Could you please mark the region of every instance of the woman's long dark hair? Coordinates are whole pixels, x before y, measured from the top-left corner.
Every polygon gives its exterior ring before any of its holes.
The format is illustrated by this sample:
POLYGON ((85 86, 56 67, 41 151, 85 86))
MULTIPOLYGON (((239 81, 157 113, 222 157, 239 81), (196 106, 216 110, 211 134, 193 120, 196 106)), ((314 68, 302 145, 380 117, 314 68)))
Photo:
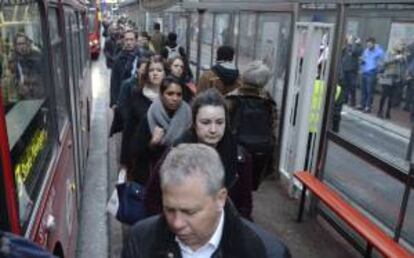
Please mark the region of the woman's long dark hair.
POLYGON ((185 80, 186 77, 188 72, 187 69, 185 61, 181 56, 177 56, 172 58, 171 58, 167 60, 167 70, 168 74, 172 75, 172 70, 171 68, 173 64, 176 60, 181 60, 183 63, 183 73, 180 78, 180 79, 185 80))
MULTIPOLYGON (((141 65, 145 63, 146 64, 148 65, 149 59, 150 58, 142 57, 138 59, 136 67, 136 71, 138 74, 138 69, 139 71, 141 65)), ((145 78, 145 74, 141 74, 140 76, 137 76, 137 80, 138 82, 137 86, 138 90, 142 88, 144 85, 145 81, 144 76, 145 78)))
POLYGON ((160 86, 160 95, 161 95, 169 88, 172 83, 179 85, 183 90, 184 85, 182 85, 181 81, 177 78, 173 76, 169 75, 163 79, 163 80, 160 86))
POLYGON ((237 144, 231 134, 228 112, 226 103, 224 98, 216 89, 212 88, 198 94, 194 99, 192 103, 192 125, 189 131, 185 134, 181 138, 177 143, 183 143, 198 142, 196 131, 196 119, 200 109, 205 106, 223 107, 225 114, 225 129, 224 134, 222 138, 217 145, 216 149, 220 156, 226 171, 225 178, 225 183, 226 187, 230 188, 233 184, 237 173, 237 144))

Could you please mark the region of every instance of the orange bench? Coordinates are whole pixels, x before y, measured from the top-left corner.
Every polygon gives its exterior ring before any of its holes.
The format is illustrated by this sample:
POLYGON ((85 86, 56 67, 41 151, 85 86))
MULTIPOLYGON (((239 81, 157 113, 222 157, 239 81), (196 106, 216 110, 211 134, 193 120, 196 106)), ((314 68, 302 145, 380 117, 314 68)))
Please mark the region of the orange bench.
POLYGON ((401 258, 409 257, 413 258, 414 254, 411 254, 386 234, 376 225, 370 220, 353 207, 338 194, 325 184, 305 170, 297 173, 293 176, 298 179, 303 185, 298 218, 299 223, 302 219, 302 218, 306 196, 306 190, 309 189, 315 195, 330 209, 345 222, 358 233, 367 241, 367 247, 365 257, 370 257, 373 247, 377 249, 384 257, 401 258))

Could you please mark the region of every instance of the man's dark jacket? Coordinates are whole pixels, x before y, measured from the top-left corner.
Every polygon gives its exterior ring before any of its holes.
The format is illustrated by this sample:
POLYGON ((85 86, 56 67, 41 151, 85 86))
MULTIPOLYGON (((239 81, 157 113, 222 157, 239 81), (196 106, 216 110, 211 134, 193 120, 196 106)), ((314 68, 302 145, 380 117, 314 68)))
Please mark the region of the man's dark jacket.
MULTIPOLYGON (((291 258, 290 253, 287 247, 277 238, 262 230, 252 223, 239 217, 229 205, 226 205, 223 233, 218 249, 213 253, 212 258, 291 258)), ((157 215, 139 222, 131 229, 130 235, 122 250, 122 258, 181 258, 181 252, 174 235, 168 228, 165 218, 161 215, 157 215)))
POLYGON ((117 103, 118 98, 121 87, 122 82, 127 79, 131 77, 131 72, 135 58, 138 56, 139 52, 137 51, 127 51, 123 50, 115 59, 112 68, 110 83, 110 108, 117 103))

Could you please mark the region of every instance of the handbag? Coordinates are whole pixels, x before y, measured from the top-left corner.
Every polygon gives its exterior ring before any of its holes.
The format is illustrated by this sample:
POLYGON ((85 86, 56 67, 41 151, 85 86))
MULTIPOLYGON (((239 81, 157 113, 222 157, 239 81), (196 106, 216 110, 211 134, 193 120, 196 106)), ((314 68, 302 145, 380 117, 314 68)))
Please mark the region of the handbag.
POLYGON ((118 194, 119 205, 116 217, 120 222, 125 223, 131 225, 146 217, 146 211, 144 203, 145 193, 145 187, 142 185, 133 181, 122 183, 116 185, 117 194, 118 194))
POLYGON ((110 137, 115 134, 123 131, 124 127, 123 124, 124 124, 122 115, 119 107, 116 107, 114 110, 113 120, 111 124, 109 136, 110 137))

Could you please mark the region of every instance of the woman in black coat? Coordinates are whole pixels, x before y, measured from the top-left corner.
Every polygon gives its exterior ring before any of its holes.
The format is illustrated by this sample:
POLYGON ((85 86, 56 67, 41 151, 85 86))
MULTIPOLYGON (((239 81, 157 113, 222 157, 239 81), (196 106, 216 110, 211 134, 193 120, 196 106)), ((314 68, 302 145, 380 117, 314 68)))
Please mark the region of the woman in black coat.
MULTIPOLYGON (((240 146, 238 146, 230 131, 226 104, 224 99, 216 89, 209 89, 196 96, 192 104, 192 116, 193 122, 192 126, 183 136, 179 138, 175 144, 186 143, 203 143, 215 148, 219 154, 223 163, 225 170, 225 185, 229 192, 230 198, 237 209, 243 217, 251 219, 252 203, 252 171, 250 155, 240 146)), ((159 179, 159 168, 162 162, 163 157, 151 172, 151 176, 147 186, 146 207, 149 214, 155 214, 161 212, 162 208, 160 184, 159 179)))
POLYGON ((157 162, 166 148, 170 146, 188 129, 191 124, 191 108, 183 99, 183 87, 178 79, 171 77, 166 77, 161 84, 159 97, 154 100, 148 110, 146 115, 142 120, 137 131, 132 140, 133 148, 135 149, 133 157, 133 172, 138 182, 142 184, 146 183, 151 166, 157 162))
POLYGON ((136 180, 135 176, 132 172, 132 168, 134 165, 133 155, 134 147, 131 142, 131 140, 138 129, 142 120, 146 115, 148 109, 152 103, 159 95, 159 88, 165 76, 165 66, 164 59, 159 56, 152 56, 149 60, 147 64, 142 83, 138 81, 138 85, 143 85, 133 88, 130 97, 125 102, 125 114, 124 129, 122 139, 121 156, 120 160, 121 166, 125 167, 128 171, 127 175, 129 180, 136 180))

